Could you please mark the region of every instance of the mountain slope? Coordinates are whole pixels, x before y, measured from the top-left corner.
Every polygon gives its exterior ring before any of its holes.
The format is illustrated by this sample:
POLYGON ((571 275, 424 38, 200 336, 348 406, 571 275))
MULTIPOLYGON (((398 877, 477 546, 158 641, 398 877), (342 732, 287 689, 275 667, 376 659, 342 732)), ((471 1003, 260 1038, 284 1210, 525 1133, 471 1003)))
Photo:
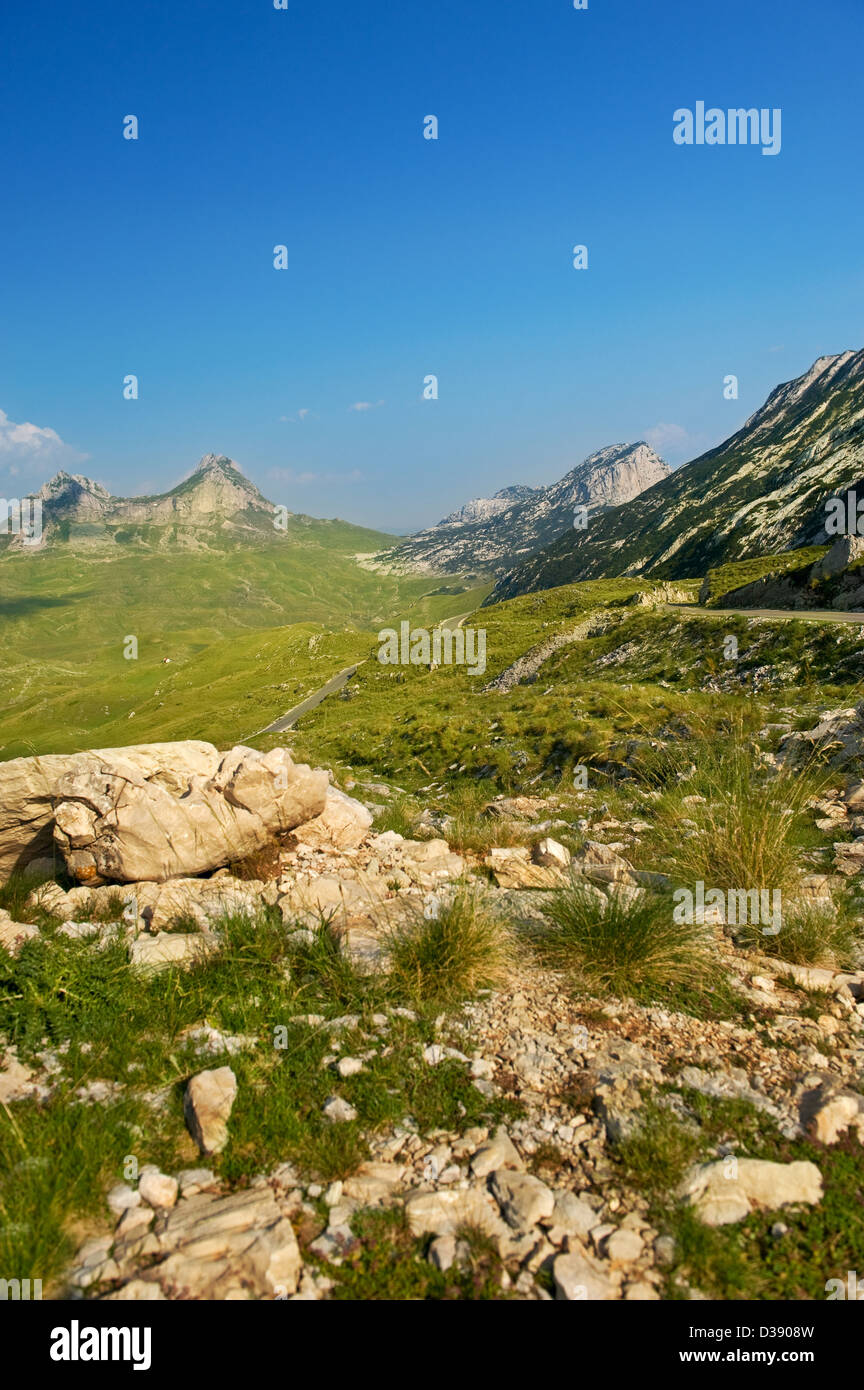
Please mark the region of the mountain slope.
POLYGON ((644 441, 636 444, 611 446, 590 455, 555 484, 534 489, 523 486, 505 488, 489 499, 474 499, 436 524, 376 558, 378 563, 397 569, 450 573, 471 569, 496 574, 506 573, 513 565, 573 527, 575 507, 585 505, 591 514, 629 500, 670 473, 668 466, 644 441))
POLYGON ((862 483, 864 476, 864 354, 863 350, 821 358, 801 377, 777 387, 737 433, 722 444, 689 463, 632 501, 595 519, 584 532, 570 532, 502 578, 489 601, 588 578, 649 573, 670 578, 698 577, 721 563, 825 542, 825 502, 830 496, 862 483))

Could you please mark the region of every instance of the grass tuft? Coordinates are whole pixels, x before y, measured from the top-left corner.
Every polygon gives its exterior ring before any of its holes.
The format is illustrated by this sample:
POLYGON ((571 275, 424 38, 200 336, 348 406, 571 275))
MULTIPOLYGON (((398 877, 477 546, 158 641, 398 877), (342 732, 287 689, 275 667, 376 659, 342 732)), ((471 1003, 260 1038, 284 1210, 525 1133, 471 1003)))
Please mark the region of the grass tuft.
POLYGON ((477 891, 459 890, 451 903, 442 907, 437 916, 427 919, 419 914, 386 933, 386 943, 390 966, 391 989, 414 1002, 439 1004, 452 1003, 473 996, 479 988, 499 986, 504 980, 510 955, 510 945, 502 925, 492 914, 477 891))
POLYGON ((537 937, 538 952, 547 964, 576 975, 585 985, 611 993, 653 998, 677 987, 695 987, 711 983, 714 971, 708 951, 708 936, 703 927, 674 921, 672 899, 641 892, 632 896, 615 893, 611 898, 601 897, 587 886, 575 881, 555 891, 544 910, 555 928, 537 937))

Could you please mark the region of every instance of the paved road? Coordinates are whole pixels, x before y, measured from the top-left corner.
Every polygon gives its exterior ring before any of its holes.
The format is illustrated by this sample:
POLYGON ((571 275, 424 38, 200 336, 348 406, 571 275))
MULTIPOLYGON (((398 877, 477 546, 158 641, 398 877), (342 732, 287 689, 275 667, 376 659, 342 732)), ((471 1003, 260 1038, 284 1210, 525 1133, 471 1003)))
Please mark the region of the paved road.
POLYGON ((673 604, 663 604, 668 611, 706 616, 729 617, 754 617, 772 620, 789 620, 820 621, 864 624, 864 611, 855 612, 832 610, 794 610, 706 608, 695 605, 673 604))
POLYGON ((353 676, 362 662, 346 667, 317 690, 282 716, 257 733, 281 732, 292 727, 298 719, 319 705, 326 697, 344 687, 353 676))
MULTIPOLYGON (((304 715, 319 705, 331 694, 343 688, 353 676, 363 661, 345 668, 310 695, 276 720, 250 737, 255 737, 259 734, 281 732, 290 728, 304 715)), ((470 612, 443 620, 439 626, 443 628, 455 628, 471 616, 470 612)))

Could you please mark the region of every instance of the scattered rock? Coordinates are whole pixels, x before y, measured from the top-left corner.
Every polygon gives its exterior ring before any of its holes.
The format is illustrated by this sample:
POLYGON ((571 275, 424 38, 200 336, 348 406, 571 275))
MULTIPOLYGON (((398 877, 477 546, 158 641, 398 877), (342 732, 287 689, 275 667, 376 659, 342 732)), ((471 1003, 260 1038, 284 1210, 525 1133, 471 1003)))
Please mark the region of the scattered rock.
POLYGON ((763 1160, 731 1158, 696 1166, 688 1173, 678 1194, 705 1224, 714 1226, 733 1223, 743 1219, 753 1210, 772 1210, 788 1205, 800 1203, 815 1206, 822 1198, 822 1179, 818 1168, 812 1162, 800 1161, 784 1164, 763 1160))
POLYGON ((144 1172, 141 1176, 138 1188, 138 1193, 143 1201, 155 1208, 172 1208, 176 1202, 178 1194, 178 1182, 174 1178, 159 1172, 144 1172))
POLYGON ((237 1079, 231 1068, 227 1067, 204 1071, 191 1078, 187 1086, 184 1098, 184 1113, 187 1125, 202 1154, 218 1154, 224 1149, 228 1139, 227 1125, 237 1092, 237 1079))
POLYGON ((601 1264, 585 1254, 575 1251, 557 1256, 552 1267, 557 1299, 565 1301, 609 1301, 618 1298, 618 1290, 601 1264))

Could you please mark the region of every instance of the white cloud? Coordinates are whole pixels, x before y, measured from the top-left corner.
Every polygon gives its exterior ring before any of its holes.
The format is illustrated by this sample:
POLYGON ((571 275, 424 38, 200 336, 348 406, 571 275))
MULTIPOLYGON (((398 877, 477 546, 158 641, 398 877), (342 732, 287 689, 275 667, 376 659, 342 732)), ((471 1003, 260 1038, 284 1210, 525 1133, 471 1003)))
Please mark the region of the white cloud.
POLYGON ((381 407, 385 404, 384 400, 380 400, 375 403, 362 401, 356 402, 349 407, 349 410, 353 412, 364 412, 381 407))
POLYGON ((304 422, 309 417, 314 419, 318 417, 312 412, 310 408, 302 408, 297 411, 296 416, 289 416, 283 415, 279 417, 281 422, 300 423, 304 422))
POLYGON ((55 430, 28 422, 17 423, 9 419, 7 413, 0 408, 0 468, 11 477, 23 475, 37 475, 63 467, 69 468, 89 457, 64 442, 55 430))
POLYGON ((30 454, 50 448, 62 447, 63 442, 54 430, 44 427, 40 427, 29 422, 17 424, 10 420, 5 411, 0 410, 0 453, 4 454, 19 453, 30 454))

